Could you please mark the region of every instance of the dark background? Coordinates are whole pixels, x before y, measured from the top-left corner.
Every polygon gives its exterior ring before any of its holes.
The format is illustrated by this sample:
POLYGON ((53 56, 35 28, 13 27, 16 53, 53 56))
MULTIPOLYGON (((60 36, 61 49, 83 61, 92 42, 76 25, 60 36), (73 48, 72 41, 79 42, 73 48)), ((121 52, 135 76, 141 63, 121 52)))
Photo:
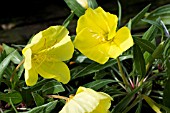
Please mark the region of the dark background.
MULTIPOLYGON (((40 31, 52 25, 61 25, 70 13, 70 10, 64 0, 26 0, 13 3, 12 4, 10 0, 6 0, 5 2, 1 2, 0 5, 0 44, 4 43, 7 44, 26 44, 30 37, 40 31)), ((146 6, 146 5, 151 4, 149 11, 151 11, 160 6, 170 3, 170 0, 120 0, 120 2, 122 6, 122 24, 126 23, 129 19, 133 17, 146 6)), ((101 6, 104 10, 114 14, 118 14, 117 0, 95 0, 97 1, 99 6, 101 6)), ((69 27, 70 35, 75 34, 76 23, 77 17, 75 17, 73 21, 71 23, 69 27)))

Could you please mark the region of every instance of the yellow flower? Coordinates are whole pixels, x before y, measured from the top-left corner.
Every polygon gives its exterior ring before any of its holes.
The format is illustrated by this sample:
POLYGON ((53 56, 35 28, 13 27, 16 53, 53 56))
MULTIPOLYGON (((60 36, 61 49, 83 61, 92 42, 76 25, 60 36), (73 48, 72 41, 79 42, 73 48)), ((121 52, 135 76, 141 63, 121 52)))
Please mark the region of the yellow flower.
POLYGON ((101 64, 103 64, 108 61, 109 58, 116 58, 132 46, 133 46, 134 43, 129 29, 126 27, 125 26, 121 28, 116 32, 118 19, 116 15, 110 14, 109 12, 105 12, 101 7, 99 7, 95 9, 88 8, 85 13, 85 14, 80 17, 78 21, 76 30, 77 34, 74 41, 75 49, 76 47, 79 51, 90 59, 95 61, 101 64))
POLYGON ((108 110, 110 107, 112 98, 107 94, 102 92, 97 92, 89 88, 81 87, 79 87, 76 93, 76 95, 69 100, 59 113, 107 113, 110 111, 108 110))
POLYGON ((30 86, 34 85, 37 82, 38 78, 38 74, 47 79, 52 78, 53 78, 63 83, 68 83, 70 79, 70 73, 69 69, 65 63, 61 61, 65 61, 71 58, 74 51, 74 47, 72 42, 71 41, 70 36, 68 36, 68 31, 65 27, 61 26, 51 26, 45 30, 40 32, 33 37, 30 44, 26 45, 26 46, 22 51, 23 54, 25 58, 24 66, 25 70, 25 80, 27 85, 30 86))
POLYGON ((87 9, 88 7, 88 1, 86 0, 76 0, 83 8, 87 9))

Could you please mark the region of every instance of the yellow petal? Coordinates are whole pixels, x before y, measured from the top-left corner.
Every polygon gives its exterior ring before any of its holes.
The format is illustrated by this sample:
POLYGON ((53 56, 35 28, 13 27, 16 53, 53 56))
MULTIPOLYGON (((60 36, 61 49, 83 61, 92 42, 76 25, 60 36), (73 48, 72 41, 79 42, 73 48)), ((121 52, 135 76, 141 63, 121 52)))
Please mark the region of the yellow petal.
POLYGON ((61 61, 65 61, 70 59, 70 57, 71 59, 74 51, 74 46, 69 36, 65 36, 61 41, 50 48, 44 51, 46 55, 50 58, 57 59, 61 61))
POLYGON ((69 100, 59 113, 107 113, 108 110, 110 106, 112 98, 108 95, 102 92, 97 92, 89 88, 79 87, 77 91, 75 96, 69 100), (100 107, 102 108, 99 108, 100 107), (99 111, 100 110, 102 111, 99 111))
POLYGON ((117 26, 118 18, 116 15, 112 14, 108 13, 110 12, 106 12, 100 7, 98 7, 95 11, 99 14, 101 18, 102 18, 107 22, 107 26, 109 26, 108 33, 107 31, 108 35, 108 38, 107 39, 109 40, 113 38, 116 34, 116 30, 117 26))
POLYGON ((132 47, 134 43, 133 40, 132 36, 131 35, 130 30, 126 27, 122 27, 122 28, 117 31, 119 32, 117 32, 115 37, 114 40, 114 41, 120 48, 121 49, 124 51, 125 51, 131 47, 132 47))
POLYGON ((108 53, 111 58, 116 58, 120 55, 121 55, 123 51, 118 45, 113 42, 112 42, 110 46, 109 52, 108 53))
POLYGON ((90 8, 88 8, 83 16, 80 17, 78 21, 76 30, 77 34, 79 32, 84 28, 86 28, 86 27, 95 29, 95 32, 99 33, 104 34, 108 33, 109 29, 108 23, 107 22, 102 15, 101 16, 99 12, 103 13, 103 12, 102 8, 98 8, 94 10, 90 8))
POLYGON ((106 42, 104 38, 105 37, 99 34, 97 34, 93 32, 91 32, 91 30, 87 28, 84 28, 75 38, 74 42, 75 48, 77 48, 79 51, 90 59, 95 61, 101 64, 104 64, 107 60, 108 62, 109 57, 108 55, 108 51, 110 47, 109 46, 109 42, 106 42))
POLYGON ((36 69, 32 68, 28 70, 26 68, 25 71, 25 81, 28 86, 32 86, 35 85, 38 79, 38 73, 34 70, 36 69))
POLYGON ((34 36, 31 41, 31 45, 30 43, 32 51, 32 52, 37 54, 39 52, 45 49, 51 48, 53 46, 58 43, 64 38, 69 35, 67 34, 69 33, 67 29, 63 26, 50 26, 50 27, 42 31, 41 31, 34 36))
POLYGON ((30 48, 25 49, 23 50, 23 54, 25 58, 24 64, 24 68, 27 70, 30 70, 32 67, 32 63, 30 62, 32 62, 31 58, 32 56, 32 52, 30 48))
POLYGON ((54 60, 55 61, 48 61, 48 59, 43 61, 42 60, 41 64, 36 64, 36 68, 37 66, 36 70, 43 78, 47 78, 48 79, 53 78, 59 81, 60 82, 61 82, 65 84, 69 82, 70 78, 70 73, 69 69, 66 64, 62 62, 58 62, 54 60))

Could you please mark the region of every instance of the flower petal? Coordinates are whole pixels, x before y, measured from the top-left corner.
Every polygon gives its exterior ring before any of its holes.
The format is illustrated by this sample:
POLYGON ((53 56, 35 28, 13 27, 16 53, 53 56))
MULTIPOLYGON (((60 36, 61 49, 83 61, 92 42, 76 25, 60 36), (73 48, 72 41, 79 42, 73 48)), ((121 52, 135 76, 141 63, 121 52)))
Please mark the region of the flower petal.
POLYGON ((122 27, 122 28, 118 30, 114 39, 114 41, 120 48, 121 49, 124 51, 125 51, 131 47, 132 47, 134 43, 133 40, 132 36, 131 35, 130 30, 126 27, 122 27))
POLYGON ((46 79, 53 78, 65 84, 69 82, 70 78, 70 73, 69 69, 66 64, 62 62, 58 62, 54 60, 55 61, 51 61, 45 60, 40 63, 42 64, 36 64, 36 68, 37 66, 36 71, 44 78, 48 78, 46 79))
POLYGON ((116 58, 120 55, 121 55, 123 51, 118 45, 113 42, 112 42, 110 46, 109 52, 108 53, 111 58, 116 58))
POLYGON ((93 32, 91 32, 91 30, 87 28, 84 28, 75 38, 74 42, 75 48, 77 48, 79 51, 90 59, 95 61, 101 64, 104 64, 107 60, 108 62, 109 57, 108 55, 108 51, 110 47, 109 46, 109 42, 105 41, 104 40, 104 36, 97 34, 93 32))
POLYGON ((102 111, 105 111, 100 113, 108 113, 107 112, 110 106, 112 98, 108 95, 104 93, 100 92, 97 92, 89 88, 79 87, 77 91, 75 96, 69 100, 59 113, 98 113, 100 112, 96 112, 100 110, 102 111), (102 107, 104 109, 102 110, 101 110, 102 109, 98 107, 102 107))
POLYGON ((90 28, 95 29, 95 32, 103 34, 109 33, 108 32, 109 27, 107 21, 103 18, 102 14, 98 13, 100 12, 103 13, 102 8, 98 8, 94 10, 90 8, 88 8, 83 16, 80 17, 78 21, 76 31, 77 33, 81 31, 83 29, 87 27, 90 28))
POLYGON ((50 26, 50 27, 42 31, 41 31, 34 36, 31 41, 31 48, 34 54, 35 52, 36 54, 41 51, 45 49, 47 49, 53 46, 58 43, 64 38, 68 35, 69 32, 68 31, 64 26, 50 26))
POLYGON ((32 68, 28 70, 26 68, 25 71, 25 81, 28 86, 32 86, 35 85, 38 79, 38 73, 34 70, 36 69, 32 68))
POLYGON ((32 66, 32 62, 31 64, 32 60, 31 61, 32 53, 32 52, 30 48, 25 48, 25 50, 24 48, 22 52, 25 58, 24 64, 24 68, 27 70, 30 70, 32 66))
POLYGON ((50 48, 45 51, 44 51, 46 55, 50 58, 59 59, 57 60, 63 61, 70 60, 68 59, 72 58, 74 50, 74 46, 69 36, 65 36, 60 42, 50 48))

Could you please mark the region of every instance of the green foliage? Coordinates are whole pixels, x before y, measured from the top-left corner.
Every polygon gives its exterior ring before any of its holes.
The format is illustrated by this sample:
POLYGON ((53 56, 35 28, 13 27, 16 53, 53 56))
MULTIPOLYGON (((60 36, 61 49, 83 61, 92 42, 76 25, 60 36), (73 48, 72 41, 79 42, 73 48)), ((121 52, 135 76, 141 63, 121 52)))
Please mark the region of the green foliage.
MULTIPOLYGON (((33 86, 27 87, 24 80, 24 68, 21 64, 23 57, 20 50, 18 48, 2 44, 2 51, 0 51, 0 111, 7 113, 14 112, 37 113, 57 113, 61 110, 65 103, 65 101, 58 98, 56 100, 55 95, 68 97, 73 94, 74 95, 78 87, 82 86, 106 93, 113 97, 113 101, 109 110, 113 113, 132 113, 153 112, 170 112, 170 48, 169 28, 170 20, 170 4, 156 8, 156 9, 148 13, 149 7, 153 4, 149 4, 135 16, 129 19, 127 25, 132 30, 139 27, 138 25, 148 25, 147 29, 141 33, 132 34, 134 41, 134 46, 124 53, 117 59, 109 59, 109 61, 104 64, 99 64, 90 60, 75 49, 73 57, 67 62, 66 62, 70 70, 71 76, 71 81, 67 84, 63 84, 53 79, 45 79, 39 76, 38 82, 33 86), (54 98, 49 97, 53 94, 54 98), (120 65, 122 69, 122 73, 120 70, 120 65)), ((78 18, 85 13, 85 9, 75 0, 64 0, 66 4, 70 9, 71 13, 62 24, 66 27, 69 27, 70 23, 74 18, 74 13, 78 18)), ((96 0, 88 0, 88 6, 92 8, 98 7, 96 0)), ((121 26, 122 10, 120 2, 118 2, 119 14, 119 26, 121 26)), ((76 34, 70 37, 75 37, 76 34)))

